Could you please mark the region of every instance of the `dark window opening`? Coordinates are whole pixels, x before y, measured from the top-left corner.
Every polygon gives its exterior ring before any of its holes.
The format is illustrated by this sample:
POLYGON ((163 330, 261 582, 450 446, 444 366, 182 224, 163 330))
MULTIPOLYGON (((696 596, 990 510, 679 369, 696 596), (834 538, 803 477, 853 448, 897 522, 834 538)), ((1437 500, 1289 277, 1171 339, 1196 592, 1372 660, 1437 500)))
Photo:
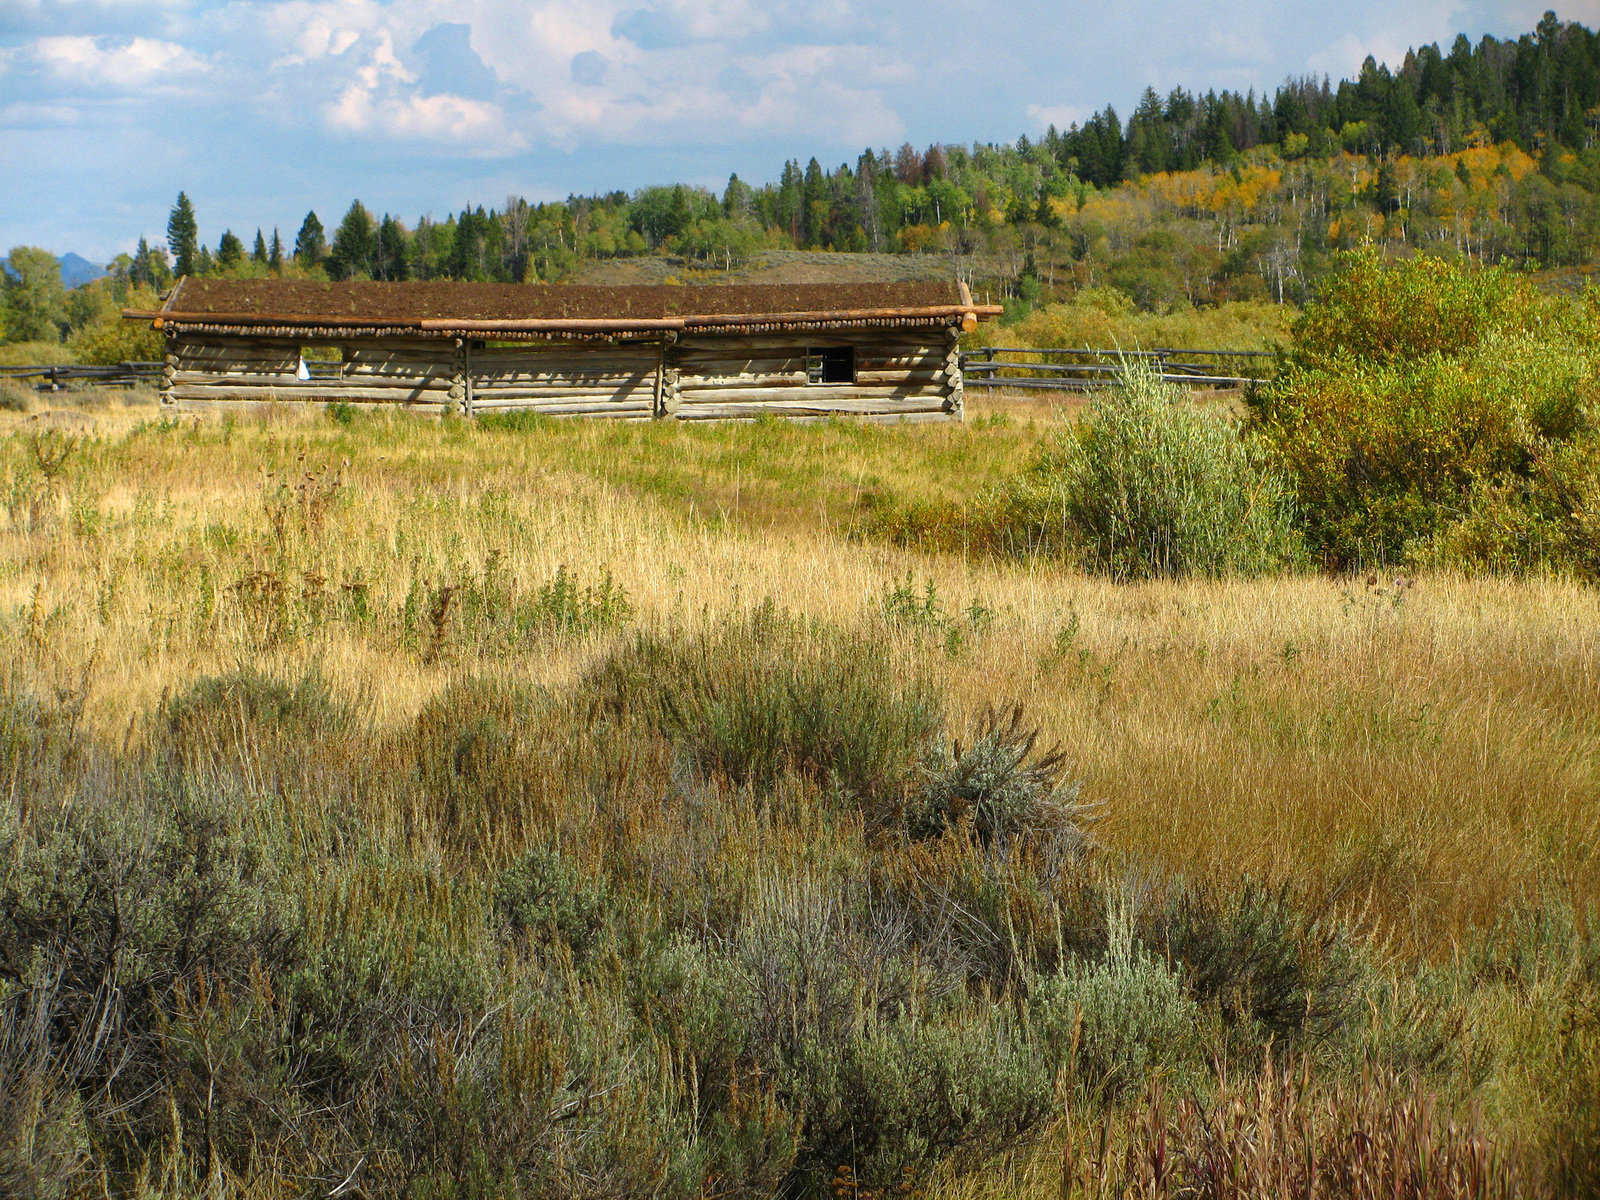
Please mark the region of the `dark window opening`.
POLYGON ((854 347, 841 347, 808 348, 807 355, 808 384, 846 384, 855 382, 855 364, 854 347))

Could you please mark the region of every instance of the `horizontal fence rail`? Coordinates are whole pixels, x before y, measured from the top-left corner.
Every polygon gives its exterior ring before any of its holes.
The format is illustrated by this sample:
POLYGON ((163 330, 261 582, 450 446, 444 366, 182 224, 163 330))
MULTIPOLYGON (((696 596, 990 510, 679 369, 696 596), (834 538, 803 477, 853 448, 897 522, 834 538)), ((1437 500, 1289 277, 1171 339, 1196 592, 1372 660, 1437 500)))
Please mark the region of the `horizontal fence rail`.
POLYGON ((961 364, 966 387, 1066 390, 1085 390, 1113 385, 1124 361, 1149 362, 1164 381, 1183 385, 1219 388, 1242 387, 1261 377, 1262 372, 1251 369, 1261 360, 1271 360, 1273 351, 1182 349, 1173 348, 1131 351, 1078 348, 1033 348, 986 346, 961 354, 961 364))
POLYGON ((0 379, 14 379, 43 391, 64 391, 76 386, 132 387, 142 384, 157 385, 161 382, 163 362, 129 362, 112 365, 92 366, 70 364, 0 367, 0 379))

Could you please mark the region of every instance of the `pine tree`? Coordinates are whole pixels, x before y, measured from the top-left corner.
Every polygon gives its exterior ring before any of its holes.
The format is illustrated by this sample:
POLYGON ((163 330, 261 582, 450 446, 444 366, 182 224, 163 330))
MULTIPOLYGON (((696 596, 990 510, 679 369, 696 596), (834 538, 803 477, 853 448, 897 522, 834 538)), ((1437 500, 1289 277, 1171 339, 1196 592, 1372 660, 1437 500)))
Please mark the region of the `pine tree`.
POLYGON ((281 273, 283 258, 283 244, 277 227, 275 227, 267 259, 267 265, 272 274, 277 275, 281 273))
POLYGON ((199 247, 197 223, 193 206, 185 192, 180 191, 167 223, 167 241, 172 254, 174 270, 181 276, 196 273, 197 263, 196 258, 199 247))
POLYGON ((267 257, 267 250, 262 231, 258 226, 251 254, 251 260, 258 264, 265 264, 267 257))
POLYGON ((813 157, 808 163, 803 180, 802 243, 807 249, 819 246, 826 230, 830 213, 827 183, 817 158, 813 157))
POLYGON ((322 265, 328 253, 323 226, 314 211, 309 211, 302 224, 296 238, 294 256, 296 263, 306 269, 312 269, 322 265))
POLYGON ((377 247, 376 226, 371 214, 359 200, 355 200, 341 221, 328 252, 327 269, 332 279, 345 279, 361 276, 372 277, 374 273, 374 258, 377 247))
POLYGON ((166 251, 159 247, 151 247, 146 238, 141 237, 129 267, 128 276, 131 285, 165 288, 171 281, 172 273, 166 258, 166 251))
POLYGON ((240 238, 230 230, 225 231, 220 240, 216 254, 216 266, 222 270, 231 270, 237 267, 244 258, 244 247, 240 238))
POLYGON ((141 236, 129 267, 128 276, 130 284, 137 286, 154 286, 155 281, 150 269, 150 249, 146 238, 141 236))
POLYGON ((394 281, 404 280, 408 277, 409 239, 404 228, 398 220, 386 213, 378 228, 373 274, 374 279, 394 281))

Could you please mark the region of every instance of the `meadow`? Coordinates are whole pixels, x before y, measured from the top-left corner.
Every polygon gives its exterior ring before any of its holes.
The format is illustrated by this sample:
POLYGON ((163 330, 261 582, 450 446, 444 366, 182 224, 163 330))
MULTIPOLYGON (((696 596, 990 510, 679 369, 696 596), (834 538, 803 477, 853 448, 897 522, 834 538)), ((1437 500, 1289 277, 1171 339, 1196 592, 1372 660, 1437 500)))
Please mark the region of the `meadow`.
POLYGON ((343 410, 174 417, 137 394, 81 411, 0 412, 0 643, 7 647, 0 712, 0 1188, 17 1195, 663 1196, 1566 1195, 1600 1186, 1600 592, 1566 573, 1466 574, 1443 567, 1113 580, 1062 559, 952 552, 885 532, 881 513, 958 506, 1013 477, 1077 411, 971 394, 964 425, 660 425, 411 419, 343 410))

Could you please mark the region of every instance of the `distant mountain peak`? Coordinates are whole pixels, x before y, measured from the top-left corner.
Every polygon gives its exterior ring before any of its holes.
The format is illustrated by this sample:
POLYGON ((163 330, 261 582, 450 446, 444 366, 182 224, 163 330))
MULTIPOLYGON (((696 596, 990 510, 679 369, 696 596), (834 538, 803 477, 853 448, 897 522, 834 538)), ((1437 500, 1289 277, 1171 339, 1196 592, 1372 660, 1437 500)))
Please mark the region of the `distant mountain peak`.
POLYGON ((58 257, 63 283, 68 290, 102 277, 106 274, 104 269, 74 252, 69 252, 58 257))

